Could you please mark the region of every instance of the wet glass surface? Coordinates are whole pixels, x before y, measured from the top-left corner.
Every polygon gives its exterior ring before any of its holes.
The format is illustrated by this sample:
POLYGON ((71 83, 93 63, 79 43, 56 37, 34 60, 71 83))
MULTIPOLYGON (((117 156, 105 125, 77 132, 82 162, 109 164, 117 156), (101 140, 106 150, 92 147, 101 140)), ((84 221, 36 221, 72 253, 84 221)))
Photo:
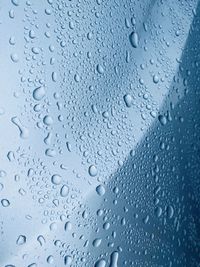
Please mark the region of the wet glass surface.
POLYGON ((196 0, 55 0, 0 0, 0 206, 0 267, 145 267, 200 267, 200 262, 200 47, 200 2, 196 0))

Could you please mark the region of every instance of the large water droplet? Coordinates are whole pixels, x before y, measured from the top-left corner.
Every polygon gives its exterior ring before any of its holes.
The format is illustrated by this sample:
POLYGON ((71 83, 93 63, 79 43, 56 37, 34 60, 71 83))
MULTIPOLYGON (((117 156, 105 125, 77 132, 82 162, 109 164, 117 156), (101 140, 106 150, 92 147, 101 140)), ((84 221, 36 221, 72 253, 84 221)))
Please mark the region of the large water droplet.
POLYGON ((105 187, 103 185, 99 185, 96 187, 96 191, 98 195, 103 196, 105 193, 105 187))
POLYGON ((47 257, 47 263, 52 264, 54 263, 54 257, 51 255, 47 257))
POLYGON ((46 92, 45 91, 44 86, 41 86, 37 88, 33 91, 33 96, 35 100, 39 101, 42 100, 42 99, 45 95, 46 92))
POLYGON ((126 94, 125 96, 124 94, 124 101, 127 107, 131 107, 133 100, 132 96, 130 94, 126 94))
POLYGON ((65 231, 70 231, 72 228, 72 223, 68 221, 68 222, 65 223, 65 231))
POLYGON ((110 263, 109 267, 118 267, 118 261, 119 253, 115 251, 116 252, 114 252, 111 254, 110 263))
POLYGON ((131 45, 135 48, 139 47, 138 46, 139 41, 138 36, 138 34, 137 33, 133 31, 130 35, 129 37, 130 39, 131 45))
POLYGON ((60 195, 63 197, 66 197, 69 193, 69 187, 67 185, 63 185, 60 191, 60 195))
POLYGON ((19 60, 18 54, 14 53, 12 53, 10 57, 11 57, 11 60, 15 63, 17 63, 19 60))
POLYGON ((93 242, 93 246, 95 247, 99 247, 101 243, 102 240, 100 238, 96 238, 93 242))
POLYGON ((45 123, 48 127, 49 126, 53 124, 53 120, 51 116, 50 115, 46 115, 43 119, 44 125, 45 123))
POLYGON ((72 257, 68 255, 67 254, 64 258, 64 263, 67 267, 68 266, 72 263, 72 257))
POLYGON ((167 121, 167 120, 166 116, 162 115, 160 115, 159 114, 158 119, 162 126, 163 124, 163 126, 166 125, 167 121))
POLYGON ((11 205, 10 204, 9 200, 5 199, 3 199, 2 198, 1 203, 3 207, 7 207, 11 205))
POLYGON ((98 172, 96 166, 94 165, 92 165, 90 166, 88 171, 90 176, 95 177, 96 176, 98 172))
POLYGON ((22 235, 20 235, 17 240, 16 243, 18 245, 22 245, 26 243, 26 236, 22 235))
POLYGON ((104 71, 103 67, 99 64, 97 66, 97 70, 99 74, 103 74, 104 72, 104 71))
POLYGON ((106 261, 103 259, 98 260, 95 264, 95 267, 105 267, 106 265, 106 261))
POLYGON ((60 175, 56 174, 54 174, 51 178, 51 182, 56 185, 59 185, 61 183, 62 179, 62 177, 60 175))
POLYGON ((29 136, 29 130, 25 127, 24 127, 18 117, 14 117, 12 118, 11 119, 11 120, 18 128, 20 132, 20 137, 23 139, 27 139, 29 136))

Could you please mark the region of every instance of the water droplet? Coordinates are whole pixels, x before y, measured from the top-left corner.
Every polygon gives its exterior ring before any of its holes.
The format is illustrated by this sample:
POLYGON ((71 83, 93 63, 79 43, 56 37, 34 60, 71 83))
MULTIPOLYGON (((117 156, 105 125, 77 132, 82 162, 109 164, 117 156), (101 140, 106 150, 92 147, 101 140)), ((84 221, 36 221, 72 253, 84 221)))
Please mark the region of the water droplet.
POLYGON ((50 115, 46 115, 43 119, 44 125, 45 123, 48 127, 49 126, 53 124, 53 120, 51 116, 50 115))
POLYGON ((17 53, 12 53, 10 57, 11 57, 11 60, 15 63, 17 63, 19 61, 19 57, 18 57, 17 53))
POLYGON ((51 255, 47 257, 47 263, 52 264, 54 263, 54 259, 52 255, 51 255))
POLYGON ((171 219, 172 218, 174 214, 174 210, 172 206, 170 205, 168 206, 167 206, 166 210, 168 218, 171 219))
POLYGON ((61 183, 62 179, 62 177, 60 175, 56 174, 54 174, 51 178, 51 182, 56 185, 59 185, 61 183))
POLYGON ((3 199, 2 198, 1 203, 3 207, 7 207, 11 205, 10 204, 9 200, 5 199, 3 199))
POLYGON ((124 97, 124 101, 127 107, 131 107, 133 100, 132 96, 130 94, 126 94, 124 97))
POLYGON ((93 240, 93 246, 95 247, 99 247, 101 243, 102 240, 99 238, 95 238, 97 239, 93 240))
POLYGON ((115 251, 115 253, 114 251, 111 255, 110 263, 109 267, 118 267, 118 261, 119 253, 115 251))
POLYGON ((67 254, 64 258, 64 263, 67 267, 68 266, 72 263, 72 257, 68 255, 67 254))
POLYGON ((40 53, 40 49, 38 47, 34 47, 33 46, 32 51, 35 55, 38 55, 40 53))
POLYGON ((155 214, 158 218, 159 217, 162 215, 162 208, 161 207, 157 207, 155 210, 155 214))
POLYGON ((34 31, 32 30, 30 30, 29 33, 29 37, 32 39, 34 39, 36 36, 34 31))
POLYGON ((65 230, 66 231, 70 231, 72 228, 72 223, 68 221, 68 222, 65 223, 65 228, 64 226, 65 230))
POLYGON ((92 165, 90 166, 88 171, 90 176, 95 177, 96 176, 98 172, 96 166, 92 165))
POLYGON ((11 162, 15 160, 15 156, 13 151, 9 151, 7 155, 8 160, 11 162))
POLYGON ((45 243, 45 238, 41 235, 40 234, 37 238, 37 240, 42 247, 45 243))
POLYGON ((139 47, 138 46, 139 41, 138 36, 138 34, 137 33, 133 31, 130 35, 129 39, 130 38, 131 45, 135 48, 139 47))
POLYGON ((0 183, 0 191, 2 191, 4 187, 2 183, 0 183))
POLYGON ((103 224, 103 228, 104 230, 108 230, 110 228, 110 224, 111 223, 107 222, 103 224))
POLYGON ((99 64, 97 66, 97 70, 99 74, 103 74, 104 72, 104 71, 103 67, 99 64))
POLYGON ((75 74, 74 79, 77 83, 78 82, 80 81, 80 76, 77 74, 75 74))
POLYGON ((12 19, 14 19, 15 15, 14 10, 12 8, 9 12, 9 17, 12 19))
POLYGON ((35 263, 33 263, 27 266, 28 267, 37 267, 37 264, 35 263))
POLYGON ((16 41, 14 36, 11 36, 9 40, 10 45, 15 45, 16 41))
POLYGON ((51 223, 49 227, 51 231, 56 231, 58 227, 57 228, 57 224, 58 223, 54 222, 52 223, 51 223))
POLYGON ((13 0, 11 1, 13 5, 18 6, 19 6, 19 0, 13 0))
POLYGON ((56 72, 52 72, 52 81, 56 82, 57 80, 57 73, 56 72))
POLYGON ((154 75, 153 77, 153 81, 156 85, 159 81, 159 79, 157 75, 154 75))
POLYGON ((159 114, 158 119, 162 126, 163 124, 163 126, 166 125, 167 121, 167 120, 166 116, 162 115, 160 115, 159 114))
POLYGON ((18 245, 22 245, 26 243, 26 236, 22 235, 20 235, 17 240, 16 243, 18 245))
POLYGON ((50 145, 51 143, 52 134, 50 131, 44 139, 44 141, 46 145, 50 145))
POLYGON ((106 265, 106 261, 103 259, 98 260, 95 264, 95 267, 105 267, 106 265))
POLYGON ((67 185, 63 185, 60 191, 60 195, 63 197, 66 197, 69 193, 69 187, 67 185))
POLYGON ((105 187, 103 185, 99 185, 96 187, 96 191, 98 195, 103 196, 105 193, 105 187))
POLYGON ((45 155, 51 157, 55 157, 56 155, 56 150, 48 148, 47 150, 46 148, 45 155))
POLYGON ((14 117, 12 118, 11 119, 11 120, 13 123, 14 124, 17 126, 20 132, 20 137, 23 139, 27 139, 29 136, 29 130, 21 124, 21 123, 18 117, 14 117))
POLYGON ((45 91, 44 86, 41 86, 37 88, 33 91, 33 98, 38 101, 42 100, 43 96, 44 97, 46 92, 45 91))

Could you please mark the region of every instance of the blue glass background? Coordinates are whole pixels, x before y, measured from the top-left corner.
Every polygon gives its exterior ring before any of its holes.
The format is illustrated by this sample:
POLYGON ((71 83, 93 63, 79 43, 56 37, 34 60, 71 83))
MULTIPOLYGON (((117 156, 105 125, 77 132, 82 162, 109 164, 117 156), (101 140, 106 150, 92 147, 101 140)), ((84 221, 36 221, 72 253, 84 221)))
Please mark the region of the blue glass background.
POLYGON ((200 110, 199 69, 200 59, 199 47, 200 41, 200 12, 199 1, 193 0, 174 1, 170 0, 39 0, 0 0, 0 174, 0 267, 44 267, 48 266, 99 267, 146 267, 200 267, 200 221, 199 217, 200 203, 200 110), (40 91, 37 98, 34 93, 38 87, 40 91), (57 175, 57 182, 53 182, 52 175, 57 175))

